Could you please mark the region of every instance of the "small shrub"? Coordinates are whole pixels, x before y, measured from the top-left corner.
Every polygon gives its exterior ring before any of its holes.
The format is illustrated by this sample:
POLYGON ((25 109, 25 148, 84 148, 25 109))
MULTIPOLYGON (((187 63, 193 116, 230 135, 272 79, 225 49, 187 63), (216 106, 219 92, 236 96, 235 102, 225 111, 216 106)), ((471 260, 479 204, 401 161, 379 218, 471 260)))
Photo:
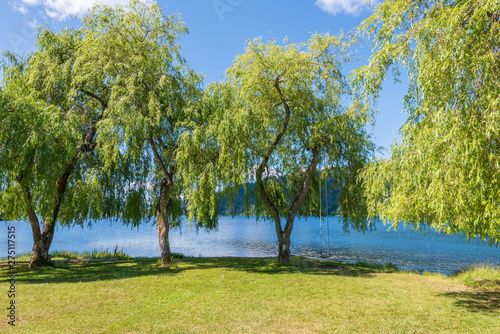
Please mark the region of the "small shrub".
POLYGON ((469 267, 469 268, 456 273, 452 276, 456 279, 463 282, 466 285, 472 287, 500 287, 500 268, 494 266, 489 264, 474 266, 469 267))
POLYGON ((173 252, 172 251, 171 256, 174 259, 178 259, 187 258, 184 254, 180 253, 177 253, 173 252))
POLYGON ((95 259, 116 259, 123 260, 132 259, 132 257, 128 255, 122 250, 118 250, 116 246, 112 253, 107 250, 103 251, 101 251, 93 250, 90 255, 87 255, 89 256, 84 258, 95 259))

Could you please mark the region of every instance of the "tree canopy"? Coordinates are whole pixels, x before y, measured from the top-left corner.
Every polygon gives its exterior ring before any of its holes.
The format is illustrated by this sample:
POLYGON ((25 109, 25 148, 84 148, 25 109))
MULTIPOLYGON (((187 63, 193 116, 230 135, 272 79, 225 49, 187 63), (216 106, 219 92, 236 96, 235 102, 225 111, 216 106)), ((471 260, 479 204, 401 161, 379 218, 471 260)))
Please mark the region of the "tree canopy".
POLYGON ((77 29, 65 28, 55 33, 42 26, 37 36, 37 50, 23 60, 10 53, 4 68, 4 79, 1 96, 0 163, 0 179, 2 194, 0 205, 3 218, 29 217, 33 230, 34 241, 33 256, 46 261, 56 222, 69 223, 81 223, 88 218, 119 217, 135 224, 154 215, 157 209, 163 212, 159 224, 167 221, 167 214, 176 220, 180 214, 179 187, 174 181, 176 138, 182 130, 175 123, 183 117, 184 106, 199 93, 200 77, 187 68, 177 43, 179 36, 186 32, 185 26, 177 16, 164 17, 157 3, 150 5, 133 0, 126 7, 95 5, 82 20, 82 27, 77 29), (40 231, 38 217, 42 218, 45 227, 40 231))
POLYGON ((209 85, 202 102, 199 106, 199 114, 207 113, 209 121, 184 134, 178 156, 179 166, 187 187, 186 194, 190 218, 202 219, 215 216, 217 212, 217 192, 230 191, 253 180, 257 185, 256 215, 274 222, 279 242, 279 261, 288 261, 291 232, 295 216, 309 216, 319 214, 317 188, 310 185, 317 182, 316 170, 320 163, 336 181, 336 186, 341 188, 340 203, 347 224, 351 223, 358 228, 367 228, 360 189, 355 181, 358 172, 370 155, 373 148, 364 129, 369 116, 354 108, 350 109, 344 106, 350 95, 350 89, 342 71, 342 64, 350 59, 349 48, 353 42, 346 37, 315 34, 307 43, 295 44, 285 41, 281 44, 274 40, 264 43, 260 38, 248 42, 245 53, 237 57, 232 67, 227 70, 226 81, 209 85), (286 222, 283 229, 281 222, 286 222))
POLYGON ((170 225, 178 225, 182 214, 180 193, 182 189, 177 176, 177 163, 175 158, 178 137, 184 131, 183 122, 189 112, 188 106, 201 97, 201 76, 190 69, 182 55, 178 41, 188 30, 178 15, 164 16, 158 4, 144 4, 138 1, 131 1, 127 7, 98 5, 83 20, 85 43, 82 47, 88 51, 81 63, 81 80, 86 82, 88 77, 93 78, 95 72, 104 77, 104 83, 111 83, 106 119, 99 124, 98 148, 105 168, 112 166, 119 169, 128 170, 132 183, 127 184, 127 195, 126 209, 122 214, 123 218, 137 223, 153 216, 157 216, 162 262, 167 264, 170 260, 168 233, 170 225))
POLYGON ((363 173, 371 216, 396 224, 402 222, 418 228, 431 227, 446 233, 466 233, 468 238, 474 237, 487 238, 493 244, 500 242, 500 115, 499 111, 500 93, 499 77, 500 71, 499 43, 500 33, 500 4, 497 0, 431 1, 419 1, 387 0, 377 7, 374 14, 363 22, 359 29, 373 37, 374 53, 368 65, 361 68, 353 75, 353 81, 364 94, 359 101, 369 108, 377 95, 388 70, 392 67, 397 75, 399 66, 407 70, 410 84, 405 100, 405 110, 409 116, 401 131, 401 143, 393 145, 391 158, 377 160, 363 173))
POLYGON ((75 84, 74 65, 78 58, 78 52, 81 36, 76 29, 64 29, 56 34, 42 27, 37 36, 37 50, 23 59, 11 53, 6 53, 1 96, 0 133, 0 176, 1 192, 0 205, 2 216, 9 219, 28 218, 31 224, 34 240, 32 265, 41 265, 46 262, 56 223, 82 223, 84 219, 100 217, 103 213, 102 201, 105 191, 98 186, 102 184, 97 178, 95 156, 90 154, 95 148, 96 123, 101 119, 105 104, 98 96, 101 87, 91 83, 84 85, 75 84), (41 231, 38 216, 44 225, 41 231))

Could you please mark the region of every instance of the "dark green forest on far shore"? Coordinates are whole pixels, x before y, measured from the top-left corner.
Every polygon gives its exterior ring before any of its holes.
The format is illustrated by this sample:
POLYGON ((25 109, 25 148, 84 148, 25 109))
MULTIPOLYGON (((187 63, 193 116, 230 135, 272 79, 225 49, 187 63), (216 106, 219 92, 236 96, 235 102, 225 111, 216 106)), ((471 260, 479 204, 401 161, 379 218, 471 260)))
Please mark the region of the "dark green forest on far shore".
MULTIPOLYGON (((219 200, 219 215, 224 216, 245 216, 246 214, 245 209, 247 200, 245 194, 246 192, 243 184, 236 193, 233 198, 226 197, 219 200)), ((326 190, 324 184, 322 184, 321 192, 321 196, 323 200, 322 212, 321 215, 325 217, 327 213, 330 216, 338 214, 339 205, 338 201, 339 197, 339 191, 333 187, 334 179, 327 180, 326 190)), ((255 187, 256 183, 252 182, 247 184, 248 190, 248 204, 250 209, 249 216, 255 216, 255 203, 257 191, 255 187)), ((185 208, 185 203, 183 203, 183 212, 186 213, 185 208)))

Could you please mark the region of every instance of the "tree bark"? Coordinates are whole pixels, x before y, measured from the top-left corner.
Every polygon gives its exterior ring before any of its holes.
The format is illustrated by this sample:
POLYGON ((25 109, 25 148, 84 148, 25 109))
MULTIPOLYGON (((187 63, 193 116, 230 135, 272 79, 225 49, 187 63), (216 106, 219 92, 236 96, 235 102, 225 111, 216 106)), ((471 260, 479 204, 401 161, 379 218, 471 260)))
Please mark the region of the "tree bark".
POLYGON ((168 214, 173 203, 172 198, 169 198, 169 192, 173 185, 173 177, 175 170, 175 162, 170 173, 157 150, 155 143, 151 135, 147 139, 153 152, 155 159, 163 173, 164 177, 161 182, 160 189, 160 197, 157 212, 158 236, 159 240, 161 260, 162 265, 168 265, 172 262, 169 241, 169 229, 168 214))
POLYGON ((158 235, 160 248, 161 260, 162 265, 169 265, 172 259, 171 256, 169 240, 169 230, 168 213, 173 203, 172 199, 168 199, 167 203, 167 197, 169 188, 167 179, 163 179, 161 183, 160 195, 159 204, 157 210, 157 215, 158 235))
MULTIPOLYGON (((32 254, 29 266, 31 268, 36 268, 48 265, 50 260, 49 251, 54 234, 55 227, 55 223, 44 222, 42 231, 40 234, 39 226, 37 220, 38 235, 34 234, 33 235, 34 242, 32 250, 32 254)), ((33 229, 33 223, 31 223, 33 229)))
POLYGON ((44 223, 42 232, 40 229, 39 220, 33 207, 31 191, 29 187, 22 184, 24 176, 22 172, 20 175, 15 178, 21 187, 28 214, 28 218, 31 226, 33 239, 32 255, 29 266, 31 268, 35 268, 47 265, 50 260, 48 253, 53 237, 54 231, 54 227, 45 222, 44 223))
POLYGON ((21 186, 22 176, 16 178, 23 190, 24 198, 27 208, 28 218, 32 229, 33 241, 32 254, 29 266, 31 268, 46 266, 50 260, 48 252, 54 235, 54 224, 50 224, 44 221, 42 232, 40 229, 39 221, 34 209, 33 210, 31 192, 28 186, 21 186))
POLYGON ((278 263, 288 263, 290 260, 290 242, 291 244, 290 236, 283 232, 278 237, 279 250, 278 253, 278 263))
POLYGON ((311 180, 315 172, 317 165, 319 161, 319 145, 312 148, 313 156, 311 162, 306 171, 304 178, 299 194, 295 198, 292 203, 290 207, 285 227, 280 237, 278 234, 279 243, 279 247, 278 263, 284 263, 289 262, 290 250, 290 238, 293 227, 295 217, 297 212, 300 205, 304 199, 309 189, 311 180))

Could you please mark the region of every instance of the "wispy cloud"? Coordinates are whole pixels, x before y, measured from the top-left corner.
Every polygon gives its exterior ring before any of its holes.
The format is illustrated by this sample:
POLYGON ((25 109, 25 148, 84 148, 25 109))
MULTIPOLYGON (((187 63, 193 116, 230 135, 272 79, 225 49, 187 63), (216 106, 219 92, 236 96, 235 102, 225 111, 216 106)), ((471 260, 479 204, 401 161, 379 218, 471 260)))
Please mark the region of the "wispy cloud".
MULTIPOLYGON (((129 0, 16 0, 10 3, 13 8, 23 14, 27 14, 31 9, 41 10, 49 17, 55 20, 62 21, 67 19, 75 15, 79 15, 84 13, 96 3, 98 2, 104 4, 112 5, 117 4, 127 4, 129 0)), ((141 1, 150 3, 152 0, 143 0, 141 1)))
POLYGON ((320 0, 316 0, 316 5, 321 9, 333 15, 336 15, 342 13, 354 15, 358 15, 364 10, 368 8, 377 4, 378 0, 320 0))
POLYGON ((17 3, 10 3, 12 8, 17 11, 24 15, 28 13, 28 9, 23 4, 17 3))

